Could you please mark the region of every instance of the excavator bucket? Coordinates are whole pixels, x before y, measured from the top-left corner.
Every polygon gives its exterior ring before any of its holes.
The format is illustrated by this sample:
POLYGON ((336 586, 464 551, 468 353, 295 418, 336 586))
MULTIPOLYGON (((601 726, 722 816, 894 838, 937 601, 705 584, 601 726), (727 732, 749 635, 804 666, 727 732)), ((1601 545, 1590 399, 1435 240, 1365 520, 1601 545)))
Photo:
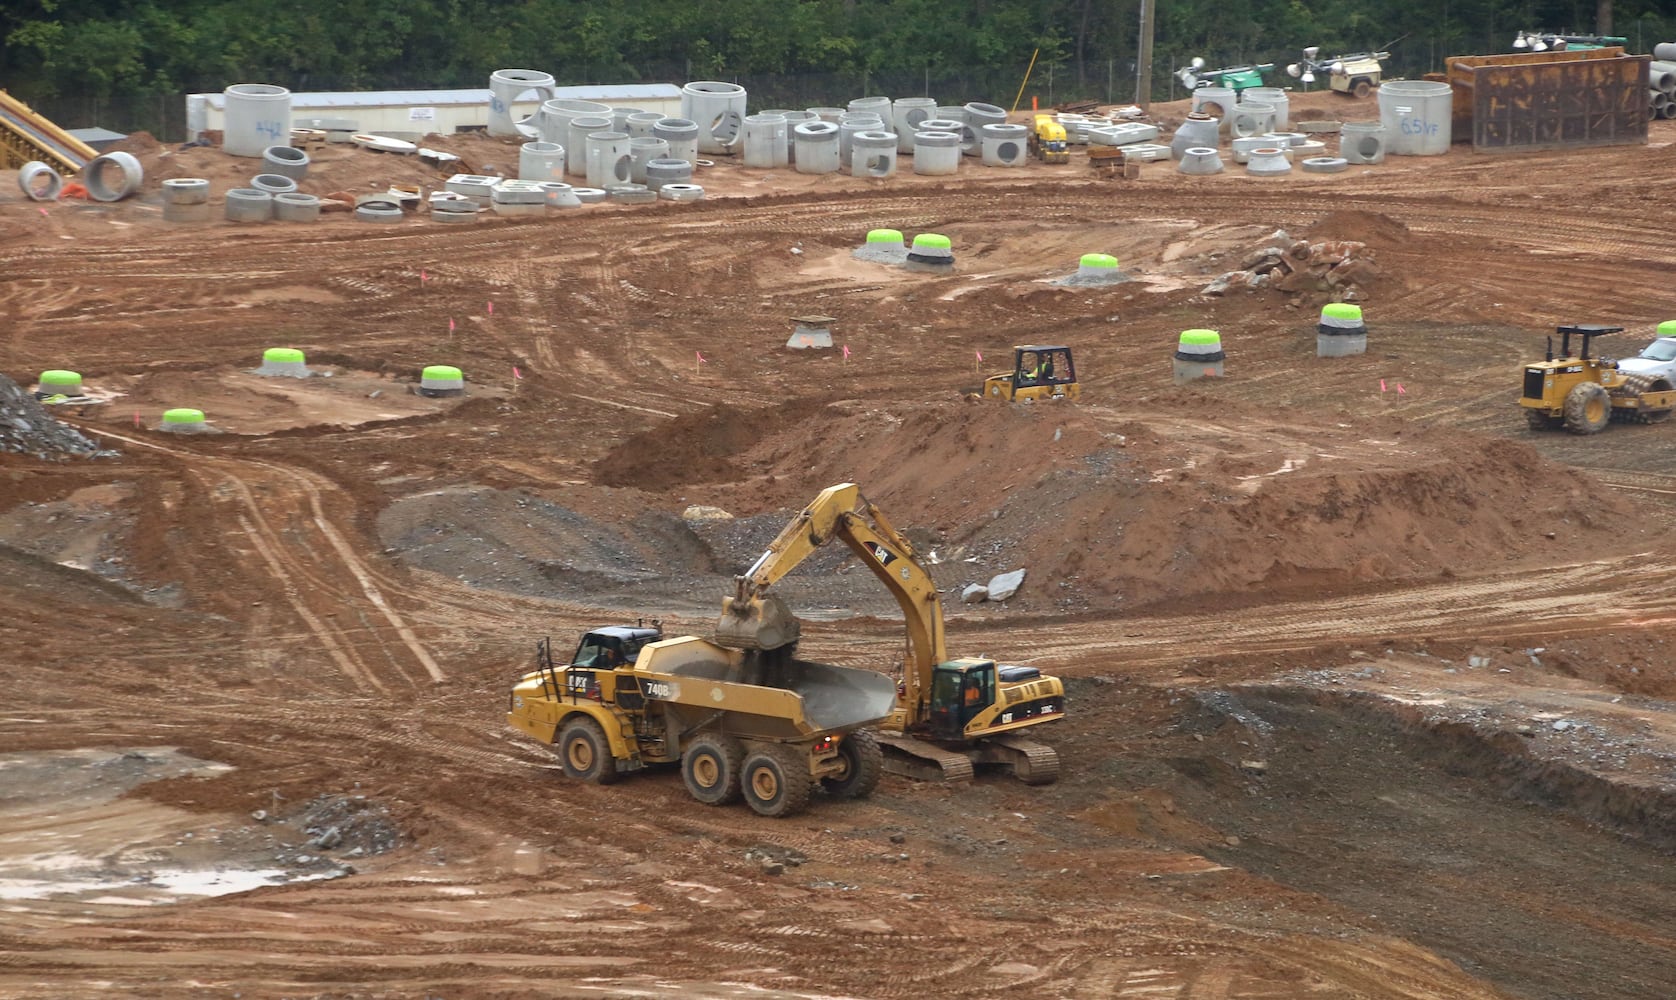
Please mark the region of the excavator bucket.
POLYGON ((794 643, 800 638, 800 623, 783 601, 774 595, 748 599, 742 595, 724 598, 723 611, 716 625, 715 643, 725 647, 749 650, 772 650, 794 643))

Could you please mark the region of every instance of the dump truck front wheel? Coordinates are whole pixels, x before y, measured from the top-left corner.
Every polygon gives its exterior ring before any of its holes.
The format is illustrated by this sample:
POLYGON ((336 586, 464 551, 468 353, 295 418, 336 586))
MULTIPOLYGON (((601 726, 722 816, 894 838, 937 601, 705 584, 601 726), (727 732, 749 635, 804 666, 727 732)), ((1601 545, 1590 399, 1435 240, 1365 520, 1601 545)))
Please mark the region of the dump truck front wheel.
POLYGON ((682 774, 685 785, 693 798, 706 805, 722 805, 737 801, 741 793, 742 748, 737 741, 723 737, 707 734, 696 737, 682 756, 682 774))
POLYGON ((1564 425, 1566 430, 1574 434, 1585 435, 1598 433, 1606 427, 1610 421, 1612 408, 1609 393, 1597 382, 1583 382, 1574 387, 1567 395, 1564 404, 1564 425))
POLYGON ((768 744, 752 752, 745 760, 742 775, 742 789, 746 802, 755 812, 768 817, 785 817, 801 812, 808 804, 812 788, 806 757, 793 748, 778 744, 768 744))
POLYGON ((615 781, 618 776, 616 765, 603 730, 591 718, 577 717, 563 725, 556 747, 565 774, 572 779, 603 785, 615 781))
POLYGON ((883 773, 883 754, 876 735, 872 730, 862 729, 845 736, 839 746, 839 759, 844 767, 838 774, 821 778, 821 784, 828 794, 837 798, 864 798, 877 787, 883 773))

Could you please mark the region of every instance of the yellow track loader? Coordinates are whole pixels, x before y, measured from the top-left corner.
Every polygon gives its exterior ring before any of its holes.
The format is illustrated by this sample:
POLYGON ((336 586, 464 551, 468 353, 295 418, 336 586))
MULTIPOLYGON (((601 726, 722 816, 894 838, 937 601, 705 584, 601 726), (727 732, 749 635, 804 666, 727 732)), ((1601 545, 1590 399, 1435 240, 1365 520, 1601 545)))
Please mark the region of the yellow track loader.
POLYGON ((1013 371, 997 373, 986 378, 982 391, 983 399, 1027 403, 1042 399, 1077 399, 1081 394, 1070 349, 1064 346, 1038 345, 1026 345, 1014 347, 1013 371))

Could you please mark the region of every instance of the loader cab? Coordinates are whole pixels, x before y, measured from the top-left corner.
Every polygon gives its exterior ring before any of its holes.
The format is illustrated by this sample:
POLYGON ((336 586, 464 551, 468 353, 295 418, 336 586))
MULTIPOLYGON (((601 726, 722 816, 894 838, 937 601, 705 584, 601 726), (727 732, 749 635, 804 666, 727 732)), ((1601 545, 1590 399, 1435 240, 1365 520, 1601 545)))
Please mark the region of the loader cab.
POLYGON ((997 670, 995 661, 984 659, 961 659, 939 664, 934 668, 930 692, 929 727, 932 738, 953 740, 962 738, 968 724, 994 703, 996 698, 997 670))
POLYGON ((663 639, 661 627, 611 626, 592 630, 583 636, 573 657, 571 665, 596 669, 612 669, 633 664, 644 646, 663 639))
POLYGON ((1038 399, 1075 399, 1081 395, 1070 348, 1062 345, 1023 345, 1015 347, 1014 370, 993 375, 986 379, 983 394, 985 399, 1014 402, 1032 402, 1038 399))

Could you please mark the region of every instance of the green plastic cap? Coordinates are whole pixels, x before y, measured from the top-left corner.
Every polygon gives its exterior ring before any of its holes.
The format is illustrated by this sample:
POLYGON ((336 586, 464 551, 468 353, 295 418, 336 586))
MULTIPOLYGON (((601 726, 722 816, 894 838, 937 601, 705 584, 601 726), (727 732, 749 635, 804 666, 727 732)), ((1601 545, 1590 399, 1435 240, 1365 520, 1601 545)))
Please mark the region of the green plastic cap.
POLYGON ((1081 267, 1102 268, 1116 268, 1118 264, 1117 258, 1112 255, 1100 253, 1089 253, 1081 256, 1080 263, 1081 267))
POLYGON ((162 419, 165 424, 182 424, 201 423, 205 422, 205 415, 202 410, 190 408, 176 408, 165 411, 162 419))
POLYGON ((948 237, 938 234, 920 234, 915 236, 913 243, 914 248, 932 248, 949 249, 952 244, 948 237))
MULTIPOLYGON (((1657 335, 1662 336, 1676 336, 1676 320, 1672 320, 1661 322, 1657 328, 1657 335)), ((45 372, 43 375, 43 382, 45 379, 45 372)))
POLYGON ((1362 311, 1360 307, 1352 304, 1340 303, 1330 303, 1324 306, 1321 313, 1322 317, 1339 319, 1356 320, 1362 319, 1362 311))
POLYGON ((267 362, 286 363, 303 363, 305 358, 304 353, 300 350, 292 348, 280 348, 276 347, 264 350, 263 360, 267 362))
POLYGON ((77 372, 65 370, 49 370, 41 372, 38 383, 43 386, 80 386, 83 377, 77 372))
POLYGON ((1194 329, 1182 332, 1179 339, 1180 345, 1220 345, 1220 337, 1217 331, 1205 329, 1194 329))
POLYGON ((892 229, 875 229, 868 232, 866 239, 866 243, 892 243, 899 244, 903 242, 904 236, 900 230, 892 229))
POLYGON ((463 375, 459 367, 440 365, 434 365, 423 368, 422 379, 440 381, 458 381, 463 380, 463 375))

